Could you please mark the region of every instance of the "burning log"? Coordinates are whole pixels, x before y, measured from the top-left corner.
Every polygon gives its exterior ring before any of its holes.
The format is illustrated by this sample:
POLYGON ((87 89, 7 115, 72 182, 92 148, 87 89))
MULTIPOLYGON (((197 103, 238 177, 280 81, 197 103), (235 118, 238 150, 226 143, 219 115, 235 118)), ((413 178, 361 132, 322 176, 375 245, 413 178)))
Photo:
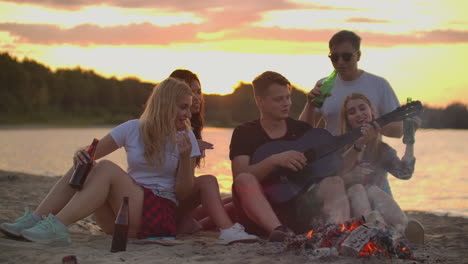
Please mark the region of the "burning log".
POLYGON ((405 238, 398 232, 384 223, 381 217, 377 212, 372 212, 367 218, 354 219, 346 222, 340 225, 334 224, 328 224, 321 227, 316 230, 312 230, 305 234, 297 236, 286 241, 287 244, 286 249, 310 249, 314 252, 323 251, 327 248, 335 248, 341 255, 357 257, 365 257, 376 256, 389 258, 394 257, 408 259, 412 258, 412 253, 405 238))
POLYGON ((339 250, 343 255, 354 256, 359 256, 362 251, 368 249, 368 251, 373 251, 374 248, 377 248, 371 240, 373 239, 378 232, 377 230, 372 228, 368 228, 367 226, 361 225, 349 234, 342 242, 339 246, 339 250))

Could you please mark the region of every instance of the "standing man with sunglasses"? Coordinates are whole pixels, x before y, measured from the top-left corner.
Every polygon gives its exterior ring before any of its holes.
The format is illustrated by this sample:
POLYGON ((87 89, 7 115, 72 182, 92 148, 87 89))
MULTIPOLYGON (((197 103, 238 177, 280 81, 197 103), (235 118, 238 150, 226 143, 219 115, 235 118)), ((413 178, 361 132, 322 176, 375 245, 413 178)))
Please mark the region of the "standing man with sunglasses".
MULTIPOLYGON (((326 124, 326 129, 334 135, 340 134, 340 112, 344 98, 348 95, 354 93, 360 93, 365 95, 371 100, 379 117, 380 116, 392 111, 399 106, 398 100, 392 88, 387 80, 358 68, 358 62, 361 56, 360 45, 361 39, 358 35, 350 31, 344 30, 335 34, 329 41, 329 57, 334 67, 338 73, 330 96, 326 98, 321 108, 318 108, 311 100, 322 93, 321 84, 324 79, 319 80, 315 86, 307 95, 307 101, 299 119, 307 122, 316 128, 323 117, 326 124)), ((400 138, 403 133, 402 122, 394 122, 387 125, 379 131, 386 136, 400 138)), ((374 121, 377 130, 380 129, 374 121)))

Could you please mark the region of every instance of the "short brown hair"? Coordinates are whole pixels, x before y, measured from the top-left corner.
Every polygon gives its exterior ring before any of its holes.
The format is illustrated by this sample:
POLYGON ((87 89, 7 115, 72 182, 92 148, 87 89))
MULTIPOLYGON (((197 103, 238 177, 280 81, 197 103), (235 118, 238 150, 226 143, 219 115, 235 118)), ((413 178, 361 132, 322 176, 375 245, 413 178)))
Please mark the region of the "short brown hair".
POLYGON ((268 88, 273 84, 285 85, 289 87, 290 89, 290 83, 288 79, 287 79, 282 75, 276 72, 270 71, 266 71, 259 75, 254 79, 252 83, 255 97, 256 96, 264 96, 268 94, 268 88))
POLYGON ((349 41, 353 47, 357 50, 361 50, 360 49, 361 38, 355 33, 351 31, 346 30, 342 30, 334 34, 332 38, 329 41, 329 47, 330 49, 337 45, 338 45, 347 41, 349 41))

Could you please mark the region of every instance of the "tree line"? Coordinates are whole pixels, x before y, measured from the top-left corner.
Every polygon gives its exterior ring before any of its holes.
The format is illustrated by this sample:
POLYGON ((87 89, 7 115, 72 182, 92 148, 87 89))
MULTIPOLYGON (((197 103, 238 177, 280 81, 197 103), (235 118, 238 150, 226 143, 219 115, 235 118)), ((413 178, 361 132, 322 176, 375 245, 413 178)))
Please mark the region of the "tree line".
MULTIPOLYGON (((82 125, 94 125, 117 124, 133 118, 138 118, 143 110, 145 102, 155 84, 141 81, 133 77, 129 77, 119 80, 114 77, 107 78, 90 70, 86 70, 79 67, 68 69, 60 68, 54 71, 40 63, 26 58, 20 61, 6 53, 0 53, 0 125, 23 124, 82 125)), ((205 115, 207 124, 213 126, 232 127, 242 122, 258 118, 259 114, 256 108, 251 84, 239 82, 233 93, 225 95, 205 94, 205 115)), ((461 103, 453 103, 444 108, 433 108, 425 105, 422 117, 423 121, 422 128, 441 128, 468 129, 468 106, 461 103)), ((298 118, 306 99, 305 92, 293 86, 291 117, 298 118)))

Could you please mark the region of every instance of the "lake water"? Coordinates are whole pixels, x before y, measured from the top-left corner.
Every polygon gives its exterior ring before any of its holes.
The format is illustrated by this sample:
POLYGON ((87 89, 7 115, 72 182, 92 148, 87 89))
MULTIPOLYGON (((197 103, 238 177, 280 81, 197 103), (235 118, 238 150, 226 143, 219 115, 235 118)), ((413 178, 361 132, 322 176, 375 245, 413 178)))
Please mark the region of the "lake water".
MULTIPOLYGON (((415 172, 410 180, 406 181, 397 179, 389 175, 390 183, 396 200, 404 210, 420 210, 468 216, 468 130, 420 130, 416 136, 415 154, 417 159, 415 172)), ((0 169, 4 170, 51 176, 62 175, 71 165, 73 152, 81 146, 90 144, 94 137, 101 138, 112 128, 4 128, 0 130, 0 169)), ((204 138, 215 145, 215 149, 207 151, 207 156, 202 167, 196 174, 214 174, 218 179, 222 192, 229 193, 232 180, 228 151, 232 129, 218 128, 205 128, 204 133, 204 138)), ((118 150, 107 157, 126 169, 125 150, 118 150)), ((401 157, 404 150, 404 146, 399 139, 384 138, 384 140, 395 148, 401 157)))

